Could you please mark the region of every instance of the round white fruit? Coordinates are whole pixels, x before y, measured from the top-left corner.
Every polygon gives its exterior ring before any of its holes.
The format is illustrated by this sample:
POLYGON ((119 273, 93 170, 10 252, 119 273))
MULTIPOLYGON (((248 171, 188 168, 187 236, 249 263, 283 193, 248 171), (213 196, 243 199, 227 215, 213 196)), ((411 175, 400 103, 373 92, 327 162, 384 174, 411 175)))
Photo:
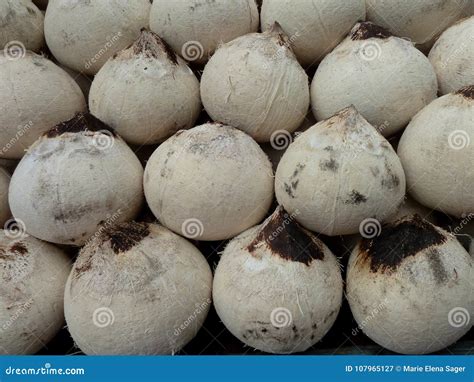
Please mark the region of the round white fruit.
POLYGON ((261 15, 262 29, 267 30, 277 21, 288 36, 296 56, 304 67, 318 62, 344 38, 356 22, 365 20, 366 9, 364 0, 300 0, 296 1, 288 0, 263 0, 261 15))
POLYGON ((122 0, 51 0, 48 5, 45 17, 45 38, 49 48, 58 61, 76 71, 88 74, 95 74, 105 62, 117 52, 125 48, 138 38, 141 28, 148 26, 150 7, 150 0, 136 0, 132 1, 122 0))
POLYGON ((72 117, 77 113, 85 110, 86 106, 84 97, 79 87, 70 76, 52 62, 42 56, 28 52, 22 57, 12 61, 7 52, 0 53, 0 103, 4 109, 0 116, 0 157, 10 159, 18 159, 22 157, 26 149, 42 134, 52 128, 57 124, 72 117))
POLYGON ((472 293, 473 275, 473 260, 455 237, 418 217, 401 219, 392 225, 384 226, 379 236, 373 239, 362 240, 355 248, 349 261, 347 279, 347 296, 353 315, 365 334, 380 345, 395 352, 407 354, 421 354, 435 352, 453 344, 472 328, 472 317, 474 313, 474 298, 472 293))
POLYGON ((77 345, 85 354, 120 355, 138 355, 171 354, 177 352, 195 336, 204 322, 211 304, 212 274, 209 266, 202 254, 189 242, 159 225, 132 222, 104 228, 92 241, 81 250, 67 283, 65 293, 65 313, 69 331, 77 345))
POLYGON ((180 131, 159 146, 149 159, 145 170, 144 183, 145 196, 151 210, 161 223, 173 231, 189 238, 204 240, 221 240, 231 238, 261 221, 265 215, 273 199, 273 176, 271 163, 259 146, 253 139, 241 131, 231 127, 216 123, 201 125, 189 130, 180 131))
POLYGON ((8 230, 0 230, 0 307, 0 354, 20 355, 25 354, 34 354, 42 348, 54 337, 64 324, 63 304, 64 288, 70 269, 70 260, 61 250, 52 245, 26 235, 20 222, 9 225, 8 230))
POLYGON ((79 114, 70 120, 58 125, 41 138, 32 146, 16 168, 11 180, 9 192, 9 201, 11 210, 14 217, 24 222, 27 232, 36 237, 50 242, 63 244, 82 245, 96 232, 100 224, 111 218, 115 223, 131 220, 138 214, 143 202, 143 169, 138 159, 124 141, 91 115, 87 114, 79 114))
POLYGON ((204 107, 213 120, 221 122, 243 130, 259 142, 269 142, 273 134, 281 130, 294 132, 305 118, 309 105, 309 96, 308 77, 291 51, 288 39, 276 25, 274 28, 263 33, 248 34, 221 46, 211 58, 205 68, 201 80, 201 96, 204 107))
POLYGON ((271 353, 291 353, 304 351, 319 341, 330 329, 337 317, 341 305, 343 288, 339 265, 337 259, 321 241, 294 221, 294 215, 289 215, 280 206, 262 225, 251 228, 232 240, 226 247, 216 268, 213 289, 213 296, 215 307, 220 318, 233 335, 249 346, 271 353))
POLYGON ((401 163, 389 142, 352 107, 343 110, 334 116, 313 126, 298 136, 288 148, 279 163, 275 178, 275 189, 278 202, 290 213, 297 213, 295 219, 307 229, 332 236, 358 233, 362 224, 368 219, 385 220, 396 212, 405 195, 405 177, 401 163))
POLYGON ((398 154, 402 162, 406 174, 408 190, 415 199, 425 206, 459 217, 474 211, 474 196, 472 189, 474 182, 474 173, 471 168, 474 161, 474 85, 463 88, 457 92, 446 95, 435 100, 416 115, 405 130, 398 146, 398 154))
POLYGON ((150 28, 161 37, 179 54, 186 60, 201 64, 205 63, 218 46, 240 36, 257 31, 259 26, 259 14, 255 0, 215 0, 211 1, 201 0, 173 1, 165 0, 154 0, 150 15, 150 28))
POLYGON ((128 48, 118 53, 104 65, 94 78, 91 89, 89 102, 91 113, 104 122, 112 127, 128 142, 139 145, 159 143, 180 129, 187 129, 193 126, 201 110, 199 82, 192 71, 181 58, 177 57, 173 51, 153 32, 142 31, 140 38, 128 48))
POLYGON ((323 59, 316 72, 311 85, 311 99, 313 112, 318 120, 328 118, 343 108, 352 105, 373 125, 377 127, 385 137, 402 130, 416 113, 436 97, 438 87, 435 73, 428 59, 408 41, 391 35, 386 30, 371 23, 367 22, 358 24, 353 28, 349 36, 329 54, 323 59))

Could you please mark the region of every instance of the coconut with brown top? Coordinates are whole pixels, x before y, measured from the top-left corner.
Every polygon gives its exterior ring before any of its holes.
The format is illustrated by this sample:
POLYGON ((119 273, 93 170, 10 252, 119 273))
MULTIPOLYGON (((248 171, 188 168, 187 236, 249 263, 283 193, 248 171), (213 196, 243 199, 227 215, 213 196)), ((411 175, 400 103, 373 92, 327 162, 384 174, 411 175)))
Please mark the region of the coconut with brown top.
POLYGON ((410 354, 421 354, 434 352, 449 346, 467 333, 472 325, 470 318, 474 313, 474 298, 472 292, 474 277, 473 260, 454 236, 416 216, 404 218, 392 224, 384 226, 378 236, 372 239, 362 239, 353 251, 349 261, 347 279, 347 296, 353 315, 366 335, 383 347, 399 353, 410 354))
POLYGON ((68 280, 65 291, 65 313, 69 331, 77 345, 85 354, 147 355, 176 353, 195 336, 205 319, 211 304, 212 273, 206 259, 191 243, 161 226, 156 224, 130 222, 110 227, 105 227, 81 250, 68 280))
POLYGON ((124 141, 104 124, 89 114, 79 114, 71 119, 58 125, 36 141, 19 163, 12 177, 9 192, 10 207, 14 217, 24 222, 27 232, 43 240, 62 244, 83 245, 97 229, 100 223, 110 218, 116 223, 133 219, 138 214, 143 202, 143 169, 138 159, 124 141))
POLYGON ((54 246, 36 239, 19 231, 8 231, 0 230, 0 321, 2 325, 0 329, 0 354, 18 355, 23 354, 34 354, 52 339, 62 327, 64 323, 63 302, 64 288, 70 269, 70 260, 61 250, 54 246))
POLYGON ((227 245, 216 268, 213 289, 213 298, 218 315, 232 334, 249 346, 271 353, 291 353, 304 351, 322 339, 335 321, 341 305, 343 287, 338 261, 328 248, 310 232, 301 227, 295 220, 297 213, 290 215, 281 206, 261 225, 251 228, 235 238, 227 245))
POLYGON ((148 144, 154 144, 162 141, 177 131, 183 129, 187 129, 193 126, 201 110, 199 87, 199 82, 194 74, 184 61, 173 52, 159 36, 147 30, 143 30, 138 40, 128 48, 118 53, 104 65, 95 77, 90 90, 89 102, 91 113, 104 122, 112 127, 128 142, 139 145, 148 144))
POLYGON ((438 88, 436 75, 428 59, 408 41, 393 36, 385 29, 369 22, 363 22, 355 25, 347 38, 322 60, 316 72, 311 85, 311 96, 312 108, 317 120, 328 118, 343 108, 352 105, 373 125, 379 128, 383 136, 389 136, 404 128, 413 116, 436 97, 438 88))

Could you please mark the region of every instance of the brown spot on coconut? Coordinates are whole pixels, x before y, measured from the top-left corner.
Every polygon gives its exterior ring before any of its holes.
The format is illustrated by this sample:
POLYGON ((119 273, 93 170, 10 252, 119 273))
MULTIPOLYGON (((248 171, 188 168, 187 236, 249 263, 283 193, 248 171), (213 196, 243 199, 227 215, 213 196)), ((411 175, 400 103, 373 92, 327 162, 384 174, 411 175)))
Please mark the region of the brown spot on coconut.
POLYGON ((257 31, 259 24, 259 16, 255 0, 234 0, 230 2, 226 0, 203 1, 199 0, 180 1, 154 0, 151 8, 150 17, 150 28, 170 44, 172 48, 186 60, 195 62, 203 65, 213 53, 218 46, 240 36, 257 31))
POLYGON ((3 0, 0 4, 0 50, 5 50, 5 53, 14 58, 20 57, 25 53, 25 49, 33 51, 38 51, 44 46, 44 35, 43 31, 44 17, 42 13, 31 0, 3 0))
POLYGON ((362 239, 353 251, 349 261, 347 279, 347 296, 353 315, 366 335, 383 347, 399 353, 410 354, 421 354, 434 352, 449 346, 463 336, 472 325, 468 319, 460 324, 457 320, 460 313, 469 317, 474 313, 474 301, 472 295, 473 260, 454 236, 416 216, 401 219, 396 222, 383 226, 380 235, 372 239, 362 239))
POLYGON ((161 226, 156 224, 130 222, 106 228, 81 250, 68 280, 65 291, 65 315, 70 333, 81 350, 86 354, 147 355, 176 353, 196 335, 205 319, 211 304, 212 273, 204 257, 191 243, 161 226))
POLYGON ((274 22, 278 22, 289 37, 293 49, 301 65, 308 66, 319 61, 323 56, 337 45, 350 30, 355 23, 365 19, 365 5, 363 0, 336 1, 332 0, 301 0, 297 1, 265 0, 262 5, 261 15, 262 29, 266 30, 270 29, 274 22))
POLYGON ((45 17, 45 38, 49 48, 58 61, 76 71, 90 75, 97 73, 104 63, 117 52, 127 47, 139 36, 141 28, 147 27, 151 4, 149 0, 120 1, 110 0, 55 0, 48 5, 45 17), (86 28, 83 20, 88 20, 86 28))
POLYGON ((398 154, 402 162, 406 174, 408 188, 412 197, 425 206, 438 210, 457 217, 474 212, 474 195, 471 188, 474 183, 474 173, 471 168, 474 161, 474 153, 472 142, 474 142, 474 99, 469 96, 474 89, 473 85, 465 88, 456 93, 452 93, 439 98, 434 101, 418 113, 405 130, 398 145, 398 154))
POLYGON ((10 181, 10 174, 4 169, 0 167, 0 226, 3 227, 4 225, 11 216, 11 212, 9 207, 8 198, 8 193, 10 181))
POLYGON ((199 87, 199 82, 194 74, 184 61, 175 54, 160 37, 152 32, 143 29, 138 40, 128 48, 118 53, 103 66, 95 77, 91 87, 89 102, 91 113, 115 129, 126 141, 136 145, 153 144, 160 142, 181 129, 187 129, 193 126, 201 110, 199 87))
POLYGON ((299 210, 296 220, 308 229, 328 235, 343 235, 359 232, 360 222, 369 217, 382 221, 393 215, 404 198, 405 190, 405 178, 401 164, 396 154, 384 137, 359 114, 355 108, 351 107, 343 110, 334 116, 315 125, 300 135, 289 147, 280 161, 275 178, 275 187, 277 200, 290 214, 299 210), (321 168, 321 164, 333 159, 338 165, 337 171, 330 171, 326 168, 321 168), (287 189, 297 181, 297 188, 287 189), (378 170, 377 176, 372 175, 374 167, 378 170))
POLYGON ((455 24, 443 32, 429 53, 429 59, 435 70, 438 80, 441 94, 445 94, 456 91, 463 87, 474 84, 474 67, 473 63, 474 51, 473 37, 474 33, 474 16, 470 17, 455 24))
POLYGON ((63 302, 64 288, 70 269, 70 262, 68 257, 57 247, 28 236, 12 239, 10 234, 6 231, 0 230, 0 321, 2 325, 0 332, 0 354, 18 355, 23 354, 34 354, 52 339, 62 327, 64 323, 63 302))
POLYGON ((231 238, 261 221, 268 210, 273 199, 273 176, 271 163, 256 142, 246 134, 239 130, 225 125, 214 123, 199 126, 179 132, 160 145, 150 158, 145 169, 144 184, 146 199, 151 210, 161 223, 175 232, 190 238, 202 240, 221 240, 231 238))
POLYGON ((142 185, 143 169, 138 159, 122 139, 101 122, 89 114, 79 114, 70 120, 59 124, 34 143, 18 165, 12 177, 9 192, 9 200, 13 216, 25 223, 28 233, 41 239, 60 244, 82 245, 98 229, 101 222, 109 218, 116 223, 133 219, 139 213, 143 200, 143 190, 142 185))
POLYGON ((436 97, 438 87, 435 73, 428 59, 408 41, 394 36, 390 36, 381 28, 371 23, 366 22, 356 24, 347 38, 322 60, 314 76, 311 86, 311 98, 312 108, 317 120, 328 118, 338 111, 351 105, 355 106, 361 114, 385 136, 389 136, 404 128, 413 116, 436 97))
POLYGON ((254 33, 239 37, 221 46, 211 58, 205 68, 201 80, 201 94, 203 105, 211 118, 243 130, 259 142, 267 142, 271 140, 272 134, 280 130, 295 131, 303 121, 309 107, 309 92, 307 75, 296 59, 281 29, 276 24, 271 30, 261 33, 254 33))
POLYGON ((367 19, 388 29, 394 34, 401 37, 407 38, 424 48, 429 48, 441 32, 461 18, 468 7, 469 1, 423 0, 418 0, 402 2, 395 0, 367 0, 367 19))
POLYGON ((42 134, 60 122, 71 118, 74 114, 85 110, 86 106, 84 97, 80 89, 71 77, 60 68, 44 57, 27 51, 24 56, 12 60, 5 51, 0 56, 0 103, 5 111, 0 114, 0 158, 19 159, 24 155, 26 149, 42 134))
POLYGON ((281 206, 261 225, 251 228, 235 238, 227 245, 216 268, 213 289, 214 303, 218 314, 225 325, 236 337, 249 346, 271 353, 290 353, 304 351, 322 339, 334 323, 342 301, 342 281, 338 261, 328 248, 310 232, 301 227, 294 219, 295 215, 289 215, 281 206))

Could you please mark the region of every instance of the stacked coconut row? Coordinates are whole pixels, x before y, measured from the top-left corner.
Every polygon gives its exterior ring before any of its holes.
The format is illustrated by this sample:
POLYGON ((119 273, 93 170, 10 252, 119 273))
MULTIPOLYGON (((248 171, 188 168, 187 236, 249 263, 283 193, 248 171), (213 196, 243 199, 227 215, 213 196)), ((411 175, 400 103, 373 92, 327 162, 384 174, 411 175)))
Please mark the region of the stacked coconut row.
POLYGON ((199 332, 212 302, 225 326, 246 345, 268 352, 285 353, 304 351, 322 339, 338 316, 344 289, 338 258, 317 236, 357 235, 357 241, 348 264, 346 295, 357 323, 370 338, 388 349, 403 353, 429 353, 453 344, 469 330, 474 309, 473 288, 473 259, 453 235, 423 219, 435 209, 469 224, 474 214, 474 151, 470 141, 474 134, 474 17, 459 20, 469 12, 470 2, 432 2, 429 11, 422 1, 402 5, 395 1, 263 1, 259 34, 259 12, 253 0, 203 2, 198 0, 180 1, 49 1, 43 26, 43 15, 31 1, 1 1, 3 54, 0 58, 0 98, 4 108, 0 118, 0 156, 14 171, 10 182, 5 169, 1 215, 6 228, 1 235, 0 353, 35 353, 57 333, 66 318, 70 333, 81 350, 88 354, 176 354, 199 332), (213 276, 209 264, 189 239, 201 241, 229 240, 213 276), (41 49, 44 39, 58 64, 31 51, 41 49), (67 255, 70 247, 81 247, 76 260, 67 255), (310 106, 318 123, 308 123, 306 115, 310 106), (397 12, 409 14, 414 23, 407 23, 397 12), (307 76, 319 62, 310 86, 307 76), (414 199, 404 203, 407 190, 414 199), (202 107, 214 122, 206 121, 202 107), (392 143, 399 139, 398 154, 392 143), (148 208, 154 219, 145 219, 148 208))

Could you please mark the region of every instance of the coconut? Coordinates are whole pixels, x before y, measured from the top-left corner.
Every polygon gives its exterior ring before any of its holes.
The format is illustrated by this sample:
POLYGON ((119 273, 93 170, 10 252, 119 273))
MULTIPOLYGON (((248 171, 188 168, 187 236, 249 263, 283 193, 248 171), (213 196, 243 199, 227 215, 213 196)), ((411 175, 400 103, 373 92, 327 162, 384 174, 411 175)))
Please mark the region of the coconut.
POLYGON ((357 24, 346 39, 324 58, 317 70, 311 85, 311 95, 313 112, 318 120, 327 118, 343 108, 353 104, 368 121, 379 129, 384 136, 389 136, 404 128, 413 116, 436 97, 437 91, 436 75, 428 59, 408 41, 392 36, 386 30, 371 23, 367 22, 357 24))
POLYGON ((148 21, 150 6, 150 0, 136 0, 132 1, 118 0, 51 0, 48 5, 45 17, 45 38, 49 48, 58 61, 76 71, 88 74, 95 74, 105 62, 117 52, 125 48, 138 38, 141 28, 148 26, 148 21))
POLYGON ((279 207, 262 225, 251 228, 232 240, 226 247, 216 268, 213 289, 213 299, 219 317, 232 334, 249 346, 271 353, 290 353, 304 351, 319 341, 330 329, 337 317, 341 304, 343 287, 338 261, 326 246, 311 233, 295 222, 294 217, 279 207))
POLYGON ((8 202, 8 192, 10 181, 10 176, 8 172, 4 169, 0 167, 0 225, 3 226, 11 216, 11 214, 8 202))
POLYGON ((443 96, 433 102, 418 113, 408 126, 403 134, 398 147, 398 153, 406 173, 408 189, 411 195, 422 204, 433 209, 439 210, 457 217, 474 212, 474 195, 471 190, 474 183, 474 173, 471 168, 474 161, 474 152, 471 141, 474 141, 474 85, 463 88, 457 92, 443 96))
POLYGON ((201 64, 205 63, 209 57, 220 44, 230 41, 240 36, 257 31, 259 26, 259 14, 255 0, 215 0, 211 1, 195 0, 182 1, 154 0, 150 15, 150 25, 151 29, 169 43, 173 50, 181 55, 184 59, 201 64))
POLYGON ((92 81, 93 81, 92 77, 88 76, 87 75, 83 73, 79 73, 65 66, 60 64, 59 66, 70 75, 71 79, 72 77, 76 83, 80 88, 87 102, 88 99, 92 81))
POLYGON ((11 180, 9 192, 10 207, 14 217, 24 222, 27 232, 38 238, 55 243, 81 245, 98 229, 99 224, 108 219, 113 219, 116 223, 131 220, 137 215, 141 207, 143 199, 142 183, 143 169, 138 159, 124 141, 106 126, 89 114, 79 114, 70 120, 58 125, 35 142, 17 166, 11 180))
POLYGON ((439 87, 442 94, 446 94, 458 90, 462 87, 474 84, 474 68, 472 64, 472 59, 474 55, 474 16, 459 22, 448 29, 442 34, 433 47, 429 54, 429 58, 434 68, 438 78, 439 87))
POLYGON ((145 355, 172 354, 178 351, 194 337, 204 322, 211 304, 212 273, 204 257, 192 244, 161 226, 153 224, 131 222, 105 228, 81 250, 66 285, 64 303, 66 319, 70 333, 78 346, 85 354, 145 355))
POLYGON ((405 196, 405 178, 402 166, 394 150, 385 138, 359 114, 354 107, 349 107, 330 118, 315 125, 297 137, 284 154, 278 166, 275 178, 275 189, 278 202, 290 213, 298 212, 296 220, 307 229, 332 236, 358 233, 361 222, 365 219, 371 218, 380 221, 387 219, 395 212, 405 196))
POLYGON ((64 71, 47 59, 34 53, 28 52, 22 57, 13 60, 5 51, 0 57, 0 103, 4 109, 0 116, 0 158, 19 159, 24 155, 24 151, 44 132, 54 127, 58 123, 73 117, 76 113, 85 110, 86 106, 83 94, 78 86, 64 71))
POLYGON ((347 279, 347 296, 353 315, 365 334, 380 345, 395 352, 407 354, 419 354, 435 352, 452 344, 468 332, 472 324, 469 319, 474 313, 474 298, 472 292, 473 274, 473 260, 454 236, 416 216, 404 219, 383 227, 379 236, 361 241, 354 250, 349 261, 347 279))
POLYGON ((117 54, 103 66, 94 79, 91 89, 89 104, 91 113, 112 127, 127 141, 134 144, 154 144, 162 141, 180 129, 187 129, 193 126, 201 110, 199 82, 194 74, 182 59, 176 56, 174 52, 154 33, 144 30, 139 38, 133 45, 117 54))
POLYGON ((223 240, 233 237, 262 220, 273 200, 273 176, 271 163, 256 142, 246 134, 234 128, 220 124, 204 124, 189 130, 180 131, 159 146, 150 158, 145 169, 144 184, 145 196, 151 210, 161 223, 175 232, 190 238, 204 240, 223 240))
POLYGON ((388 221, 393 222, 402 218, 413 215, 418 215, 422 218, 434 224, 435 224, 435 218, 433 215, 433 210, 426 207, 422 205, 408 195, 407 194, 404 200, 397 210, 395 214, 388 221))
POLYGON ((438 35, 455 22, 460 19, 467 10, 470 0, 418 0, 401 2, 397 0, 366 0, 367 10, 367 19, 390 30, 394 34, 398 36, 408 38, 417 44, 427 47, 431 46, 438 35))
POLYGON ((18 355, 23 354, 34 354, 52 339, 62 327, 64 322, 63 305, 64 288, 70 269, 70 260, 59 248, 31 237, 20 231, 0 230, 0 321, 3 325, 0 329, 0 354, 18 355))
POLYGON ((275 26, 271 31, 249 34, 238 38, 220 47, 206 65, 201 80, 201 95, 204 106, 211 118, 238 128, 246 132, 259 142, 268 142, 275 131, 284 130, 291 132, 297 129, 305 117, 309 104, 308 77, 290 49, 288 38, 284 35, 279 27, 275 26))
POLYGON ((13 59, 20 55, 24 55, 26 49, 34 51, 39 51, 42 47, 44 43, 44 36, 43 29, 44 17, 42 13, 31 0, 2 0, 0 3, 0 49, 5 49, 7 53, 11 55, 13 59))
POLYGON ((261 16, 262 30, 270 29, 274 22, 278 22, 289 37, 292 46, 295 54, 302 65, 307 66, 319 61, 342 40, 356 22, 365 20, 365 0, 301 0, 297 1, 285 0, 264 0, 262 5, 261 16))

